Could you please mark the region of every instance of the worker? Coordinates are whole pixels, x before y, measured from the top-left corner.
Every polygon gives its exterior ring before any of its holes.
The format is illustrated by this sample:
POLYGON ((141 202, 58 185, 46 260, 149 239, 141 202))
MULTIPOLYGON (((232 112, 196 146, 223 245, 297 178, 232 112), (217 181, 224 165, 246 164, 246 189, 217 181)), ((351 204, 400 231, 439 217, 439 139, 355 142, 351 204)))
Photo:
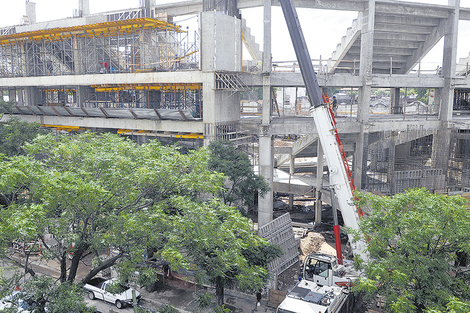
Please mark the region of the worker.
POLYGON ((332 107, 335 118, 337 115, 338 104, 337 103, 336 96, 333 96, 332 107))

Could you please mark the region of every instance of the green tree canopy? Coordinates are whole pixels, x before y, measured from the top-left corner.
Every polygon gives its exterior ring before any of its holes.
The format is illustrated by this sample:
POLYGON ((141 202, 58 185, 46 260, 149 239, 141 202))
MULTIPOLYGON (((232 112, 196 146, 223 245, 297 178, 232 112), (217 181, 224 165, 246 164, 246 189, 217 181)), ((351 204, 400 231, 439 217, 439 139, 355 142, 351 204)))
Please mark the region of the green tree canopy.
POLYGON ((185 195, 197 202, 199 193, 215 193, 221 186, 223 175, 207 170, 208 151, 203 149, 182 155, 176 147, 165 147, 155 141, 142 146, 115 135, 84 133, 76 136, 39 136, 33 143, 26 146, 27 156, 20 156, 5 160, 0 165, 0 192, 8 209, 0 212, 0 233, 5 234, 4 243, 17 238, 29 241, 40 240, 45 248, 43 256, 57 259, 62 265, 61 281, 74 281, 80 260, 90 252, 98 256, 109 249, 117 251, 115 257, 99 263, 86 279, 90 278, 102 269, 111 266, 122 257, 131 258, 138 255, 142 258, 141 252, 152 247, 159 249, 165 244, 166 221, 168 214, 162 210, 169 210, 167 201, 173 195, 185 195), (68 256, 73 257, 69 270, 66 262, 68 256), (55 241, 49 242, 46 238, 46 234, 52 235, 55 241))
POLYGON ((192 204, 182 197, 173 198, 173 205, 181 209, 183 213, 172 217, 177 227, 170 241, 170 246, 175 248, 167 252, 183 251, 182 255, 178 253, 172 255, 175 261, 179 260, 190 261, 196 265, 197 277, 201 282, 209 281, 215 285, 217 301, 219 306, 223 305, 224 300, 224 287, 231 286, 235 284, 243 290, 259 290, 264 286, 269 276, 266 267, 268 262, 282 254, 281 248, 271 246, 266 240, 256 235, 249 220, 243 217, 240 212, 218 201, 210 201, 201 206, 192 204), (261 254, 256 257, 251 256, 256 252, 261 254))
MULTIPOLYGON (((13 156, 25 153, 22 147, 26 142, 30 142, 41 132, 39 123, 29 123, 21 121, 17 118, 11 115, 10 116, 7 122, 0 123, 0 154, 4 154, 8 156, 13 156)), ((4 113, 11 113, 14 103, 12 102, 6 102, 0 99, 0 118, 1 120, 4 113)))
POLYGON ((231 142, 227 141, 217 141, 211 143, 209 147, 211 154, 209 164, 209 168, 215 171, 220 172, 225 174, 228 180, 225 188, 219 190, 219 195, 227 205, 236 205, 242 213, 246 213, 246 209, 253 206, 254 196, 258 193, 265 195, 269 190, 269 185, 265 182, 263 177, 255 174, 252 167, 249 159, 247 155, 241 151, 237 150, 231 142))
POLYGON ((421 312, 432 309, 445 311, 453 303, 466 303, 467 310, 470 297, 470 282, 469 275, 453 265, 458 253, 462 252, 466 253, 470 252, 470 213, 466 205, 466 200, 459 196, 449 196, 431 193, 425 189, 414 189, 391 197, 383 197, 359 193, 359 207, 370 207, 370 215, 360 222, 361 236, 368 238, 368 252, 371 260, 365 265, 367 279, 363 279, 358 282, 356 290, 365 292, 370 295, 380 294, 385 300, 387 309, 392 312, 421 312))
POLYGON ((148 255, 152 260, 163 260, 175 268, 189 268, 190 263, 196 266, 202 278, 214 282, 223 291, 223 287, 236 282, 241 288, 256 290, 262 287, 268 276, 264 265, 276 254, 266 248, 268 243, 256 235, 249 220, 241 215, 239 211, 212 197, 224 189, 225 175, 209 169, 209 149, 201 149, 182 154, 177 147, 166 147, 155 141, 141 145, 113 134, 82 133, 74 136, 39 135, 32 143, 25 145, 26 155, 4 158, 0 165, 0 195, 5 203, 0 211, 0 239, 3 247, 7 247, 11 241, 38 242, 44 247, 41 257, 55 259, 61 263, 60 281, 72 283, 76 279, 77 271, 84 257, 90 254, 94 255, 94 266, 82 281, 86 282, 100 271, 114 265, 120 270, 123 280, 137 269, 143 274, 139 282, 147 283, 152 281, 153 270, 145 268, 144 255, 148 255), (266 253, 265 257, 249 258, 250 250, 266 253))
POLYGON ((24 291, 28 296, 29 300, 34 304, 34 312, 41 313, 68 313, 72 312, 83 313, 90 313, 95 312, 95 310, 87 307, 83 296, 85 292, 79 285, 69 283, 59 284, 53 279, 49 277, 38 275, 27 281, 24 287, 24 291))

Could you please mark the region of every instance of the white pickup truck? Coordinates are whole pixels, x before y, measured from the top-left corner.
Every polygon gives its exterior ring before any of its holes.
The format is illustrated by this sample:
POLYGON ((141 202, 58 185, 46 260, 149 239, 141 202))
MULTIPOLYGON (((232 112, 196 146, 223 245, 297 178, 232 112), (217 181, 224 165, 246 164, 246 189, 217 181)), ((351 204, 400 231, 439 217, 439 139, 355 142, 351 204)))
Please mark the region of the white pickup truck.
MULTIPOLYGON (((84 289, 88 290, 88 298, 92 300, 95 299, 99 299, 115 304, 119 310, 127 305, 132 305, 133 301, 132 289, 126 286, 119 284, 118 280, 114 279, 107 280, 103 278, 98 277, 91 279, 88 283, 84 285, 84 289)), ((142 295, 137 291, 135 291, 136 300, 139 301, 142 295)))

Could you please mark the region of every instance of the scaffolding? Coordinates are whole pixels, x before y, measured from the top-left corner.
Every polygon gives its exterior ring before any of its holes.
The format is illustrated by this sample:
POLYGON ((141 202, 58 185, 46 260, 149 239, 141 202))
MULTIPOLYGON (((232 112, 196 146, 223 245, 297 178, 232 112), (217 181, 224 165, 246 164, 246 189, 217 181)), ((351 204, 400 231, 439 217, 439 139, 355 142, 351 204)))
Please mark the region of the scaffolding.
POLYGON ((438 143, 435 133, 418 127, 408 127, 408 131, 398 132, 388 131, 376 133, 370 136, 368 141, 372 143, 369 147, 367 164, 363 168, 363 174, 365 178, 365 184, 364 188, 369 191, 385 195, 394 195, 410 188, 426 188, 433 192, 443 192, 446 187, 446 182, 449 178, 446 168, 446 154, 442 145, 438 143))
POLYGON ((448 186, 449 192, 470 192, 470 186, 470 132, 467 130, 454 130, 451 137, 450 156, 448 170, 448 186))
POLYGON ((194 38, 194 42, 190 42, 189 34, 178 26, 167 22, 149 18, 136 18, 131 19, 84 25, 8 34, 0 36, 0 77, 15 77, 61 75, 71 75, 115 73, 126 73, 152 71, 168 71, 172 70, 196 68, 198 64, 197 34, 194 38))
POLYGON ((86 101, 86 107, 121 108, 138 108, 161 109, 167 109, 181 111, 189 111, 194 118, 202 118, 202 84, 190 84, 180 83, 178 84, 134 84, 112 85, 94 85, 89 88, 93 89, 88 93, 89 97, 86 101))

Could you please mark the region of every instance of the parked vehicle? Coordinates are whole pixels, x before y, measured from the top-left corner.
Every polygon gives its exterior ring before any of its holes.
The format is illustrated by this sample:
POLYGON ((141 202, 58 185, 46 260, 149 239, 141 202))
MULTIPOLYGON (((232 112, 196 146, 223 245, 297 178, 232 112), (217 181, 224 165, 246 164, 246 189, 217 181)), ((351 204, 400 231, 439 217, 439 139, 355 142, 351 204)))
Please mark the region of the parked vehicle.
POLYGON ((98 299, 115 304, 119 310, 127 305, 133 305, 133 292, 135 292, 135 295, 138 302, 141 298, 141 294, 137 291, 127 286, 120 284, 118 280, 114 279, 109 279, 109 280, 99 277, 94 278, 88 283, 84 285, 84 289, 88 290, 88 298, 92 300, 98 299))
POLYGON ((301 280, 287 296, 278 307, 276 313, 350 313, 354 304, 354 296, 350 293, 348 289, 335 286, 321 286, 313 282, 305 280, 301 280))
POLYGON ((337 258, 333 256, 319 253, 311 253, 305 260, 302 270, 302 275, 304 279, 314 282, 319 285, 324 286, 329 286, 350 287, 352 282, 358 278, 361 274, 354 269, 352 261, 347 260, 343 260, 343 264, 339 264, 337 258))

